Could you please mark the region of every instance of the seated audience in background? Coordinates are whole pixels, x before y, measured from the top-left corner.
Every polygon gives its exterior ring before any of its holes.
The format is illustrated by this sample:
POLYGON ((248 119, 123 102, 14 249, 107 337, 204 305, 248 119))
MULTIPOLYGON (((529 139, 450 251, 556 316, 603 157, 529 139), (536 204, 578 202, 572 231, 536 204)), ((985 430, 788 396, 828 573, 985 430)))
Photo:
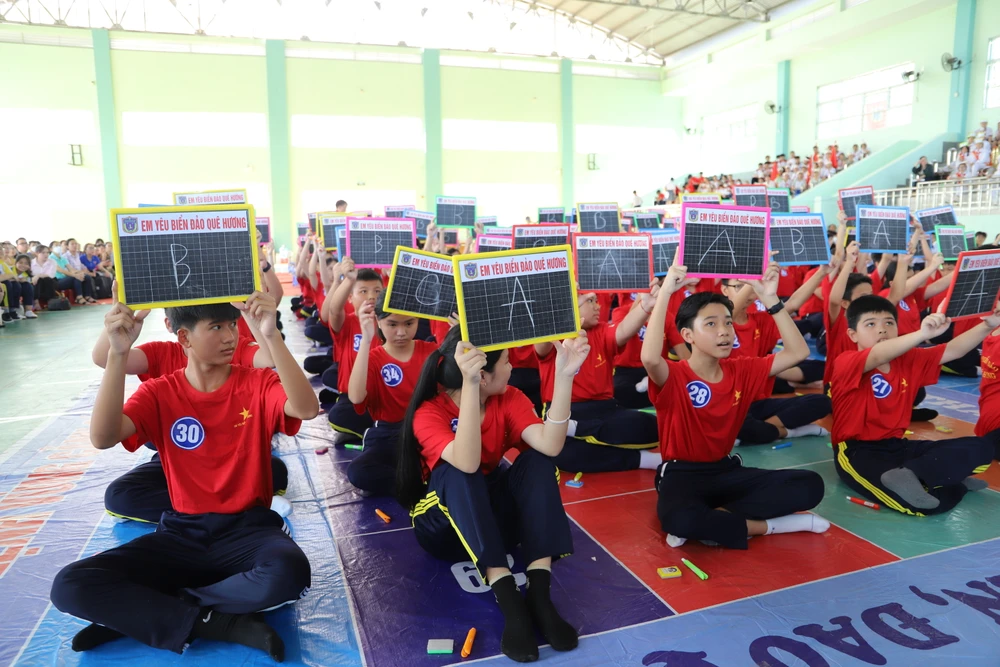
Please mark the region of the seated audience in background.
POLYGON ((56 275, 57 283, 57 289, 62 290, 74 289, 76 297, 75 302, 82 305, 95 303, 93 278, 87 273, 80 260, 79 246, 75 239, 69 239, 66 243, 66 247, 61 254, 55 256, 54 260, 58 267, 56 275))
POLYGON ((53 299, 56 295, 57 286, 56 277, 58 267, 56 263, 49 255, 49 247, 42 245, 36 245, 35 256, 30 268, 33 283, 36 287, 35 295, 36 303, 40 301, 47 301, 53 299))

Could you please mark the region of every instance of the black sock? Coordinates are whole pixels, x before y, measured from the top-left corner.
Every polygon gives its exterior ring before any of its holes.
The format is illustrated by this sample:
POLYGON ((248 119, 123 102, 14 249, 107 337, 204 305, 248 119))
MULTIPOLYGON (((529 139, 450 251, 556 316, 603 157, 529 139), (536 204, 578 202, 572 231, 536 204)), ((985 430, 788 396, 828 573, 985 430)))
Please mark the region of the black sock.
POLYGON ((551 571, 539 568, 527 570, 528 584, 526 602, 529 611, 535 623, 545 638, 556 651, 567 651, 576 648, 578 644, 578 635, 575 629, 561 617, 551 601, 550 594, 551 571))
POLYGON ((530 618, 524 599, 519 592, 512 575, 506 575, 492 583, 491 587, 503 614, 505 623, 501 641, 501 651, 515 662, 531 662, 538 659, 538 648, 530 618))
POLYGON ((72 641, 71 647, 73 651, 78 652, 86 651, 116 639, 123 638, 125 635, 119 632, 97 624, 92 623, 75 635, 72 641))
POLYGON ((191 635, 192 639, 198 638, 239 644, 265 651, 277 662, 284 662, 284 644, 278 633, 265 622, 260 615, 239 615, 223 613, 209 609, 204 611, 195 622, 191 635))

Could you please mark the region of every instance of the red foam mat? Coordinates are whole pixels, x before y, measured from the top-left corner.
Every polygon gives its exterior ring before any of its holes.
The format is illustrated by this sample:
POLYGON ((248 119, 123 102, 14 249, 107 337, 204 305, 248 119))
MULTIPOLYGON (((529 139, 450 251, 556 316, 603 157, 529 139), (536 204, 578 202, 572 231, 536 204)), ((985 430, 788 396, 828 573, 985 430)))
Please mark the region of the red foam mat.
POLYGON ((667 546, 655 512, 656 492, 648 491, 568 505, 566 511, 586 531, 677 611, 681 613, 858 570, 899 559, 882 549, 835 526, 823 534, 804 533, 753 538, 747 551, 730 550, 693 543, 674 550, 667 546), (680 566, 684 572, 682 578, 661 580, 656 573, 657 567, 680 566), (708 581, 701 581, 681 564, 681 557, 686 557, 710 575, 708 581))

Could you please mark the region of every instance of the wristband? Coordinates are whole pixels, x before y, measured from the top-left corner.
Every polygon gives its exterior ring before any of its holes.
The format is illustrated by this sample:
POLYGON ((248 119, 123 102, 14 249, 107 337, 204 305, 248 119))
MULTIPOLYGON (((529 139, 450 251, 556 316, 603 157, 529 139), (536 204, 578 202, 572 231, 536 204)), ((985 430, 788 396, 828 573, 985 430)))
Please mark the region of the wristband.
POLYGON ((545 420, 550 423, 558 425, 565 424, 570 420, 571 414, 566 417, 565 419, 561 420, 553 420, 547 412, 545 420))
POLYGON ((769 315, 773 316, 783 310, 785 306, 784 302, 779 300, 776 304, 766 310, 769 315))
POLYGON ((269 262, 268 262, 265 268, 262 269, 262 272, 265 273, 271 270, 272 266, 269 262))

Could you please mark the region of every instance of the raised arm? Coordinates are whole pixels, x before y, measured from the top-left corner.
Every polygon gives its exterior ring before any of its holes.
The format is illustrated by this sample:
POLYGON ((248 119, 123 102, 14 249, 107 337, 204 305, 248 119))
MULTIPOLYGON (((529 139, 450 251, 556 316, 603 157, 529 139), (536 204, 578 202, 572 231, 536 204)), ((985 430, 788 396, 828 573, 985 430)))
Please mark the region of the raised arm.
POLYGON ((262 259, 260 267, 261 273, 261 283, 263 290, 269 294, 275 299, 276 305, 280 304, 281 299, 283 295, 283 289, 276 275, 273 264, 268 259, 262 259))
POLYGON ((888 299, 895 305, 898 305, 907 295, 906 291, 907 275, 908 270, 913 258, 913 254, 904 254, 897 257, 895 272, 893 279, 890 285, 890 291, 888 299))
POLYGON ((556 343, 555 378, 553 388, 553 398, 546 413, 546 418, 542 425, 535 424, 525 429, 521 436, 522 440, 534 449, 548 456, 556 456, 561 452, 565 441, 571 409, 572 388, 575 376, 590 352, 586 332, 581 330, 576 339, 569 339, 556 343))
MULTIPOLYGON (((92 360, 94 364, 102 368, 106 368, 111 347, 111 342, 108 329, 104 328, 99 335, 92 351, 92 360)), ((148 358, 142 350, 134 349, 130 346, 127 355, 125 370, 127 375, 140 375, 148 372, 148 358)), ((140 334, 145 319, 151 311, 145 308, 134 315, 133 326, 136 340, 140 334)), ((113 281, 112 285, 113 303, 117 303, 117 282, 113 281)))
POLYGON ((373 304, 365 303, 359 312, 358 316, 362 332, 362 338, 355 359, 349 380, 348 396, 352 404, 357 405, 363 404, 367 397, 367 386, 369 362, 372 342, 375 335, 376 321, 373 304))
POLYGON ((106 365, 91 417, 90 430, 91 444, 98 449, 108 449, 135 433, 136 429, 132 420, 123 414, 125 378, 129 352, 139 334, 142 326, 137 324, 135 314, 126 306, 117 301, 117 291, 113 291, 113 307, 105 316, 105 333, 109 341, 109 349, 106 360, 106 365))
POLYGON ((846 256, 838 274, 832 285, 826 306, 828 310, 830 322, 836 320, 842 309, 841 303, 844 298, 848 279, 851 273, 853 273, 856 259, 860 251, 856 242, 852 242, 846 252, 846 256))
POLYGON ((651 292, 641 294, 628 313, 615 328, 616 342, 619 348, 624 347, 633 336, 637 335, 640 329, 646 322, 655 304, 659 288, 658 280, 654 278, 650 283, 651 292))
POLYGON ((482 457, 481 410, 480 391, 482 379, 482 370, 487 362, 486 354, 466 342, 461 340, 456 347, 455 359, 463 375, 463 384, 459 404, 459 418, 454 440, 442 450, 441 458, 465 473, 470 474, 477 472, 481 466, 482 457))
POLYGON ((671 296, 688 283, 686 266, 678 264, 675 256, 675 263, 670 267, 661 287, 656 296, 656 301, 648 320, 646 334, 644 338, 640 357, 650 381, 662 387, 669 377, 669 365, 663 357, 664 334, 667 310, 671 296))
POLYGON ((254 292, 245 303, 236 302, 232 304, 240 310, 252 329, 257 328, 268 348, 287 398, 284 408, 285 415, 299 419, 311 419, 317 416, 319 408, 317 397, 309 381, 285 345, 276 326, 276 305, 272 297, 261 292, 254 292))
POLYGON ((926 287, 924 294, 924 299, 930 299, 945 291, 950 285, 953 278, 953 274, 949 274, 943 276, 926 287))
POLYGON ((333 331, 339 332, 344 323, 345 315, 345 307, 352 291, 357 278, 357 272, 354 268, 354 261, 348 257, 343 260, 340 265, 340 271, 343 278, 331 296, 324 301, 324 311, 321 315, 322 319, 329 324, 333 331))
POLYGON ((868 372, 899 357, 922 343, 930 340, 946 331, 950 322, 943 314, 933 313, 924 319, 921 324, 921 328, 915 332, 880 342, 872 347, 866 360, 864 372, 868 372))
POLYGON ((944 260, 942 255, 939 253, 928 259, 925 268, 913 276, 906 279, 904 292, 902 298, 904 299, 916 292, 937 270, 944 260))
POLYGON ((946 348, 942 360, 942 364, 949 362, 962 357, 978 347, 1000 324, 1000 305, 998 305, 993 312, 982 317, 982 323, 954 338, 946 344, 946 348))
MULTIPOLYGON (((810 352, 809 347, 795 323, 791 318, 787 308, 783 307, 773 316, 783 343, 783 349, 775 355, 770 372, 770 376, 774 376, 797 365, 808 357, 810 352)), ((776 294, 778 285, 780 270, 778 265, 772 261, 761 280, 748 281, 765 307, 769 309, 781 303, 776 294)))
POLYGON ((791 295, 785 302, 785 307, 787 311, 792 312, 798 311, 814 293, 819 287, 824 277, 834 270, 838 262, 837 258, 832 258, 831 264, 822 266, 791 295))

